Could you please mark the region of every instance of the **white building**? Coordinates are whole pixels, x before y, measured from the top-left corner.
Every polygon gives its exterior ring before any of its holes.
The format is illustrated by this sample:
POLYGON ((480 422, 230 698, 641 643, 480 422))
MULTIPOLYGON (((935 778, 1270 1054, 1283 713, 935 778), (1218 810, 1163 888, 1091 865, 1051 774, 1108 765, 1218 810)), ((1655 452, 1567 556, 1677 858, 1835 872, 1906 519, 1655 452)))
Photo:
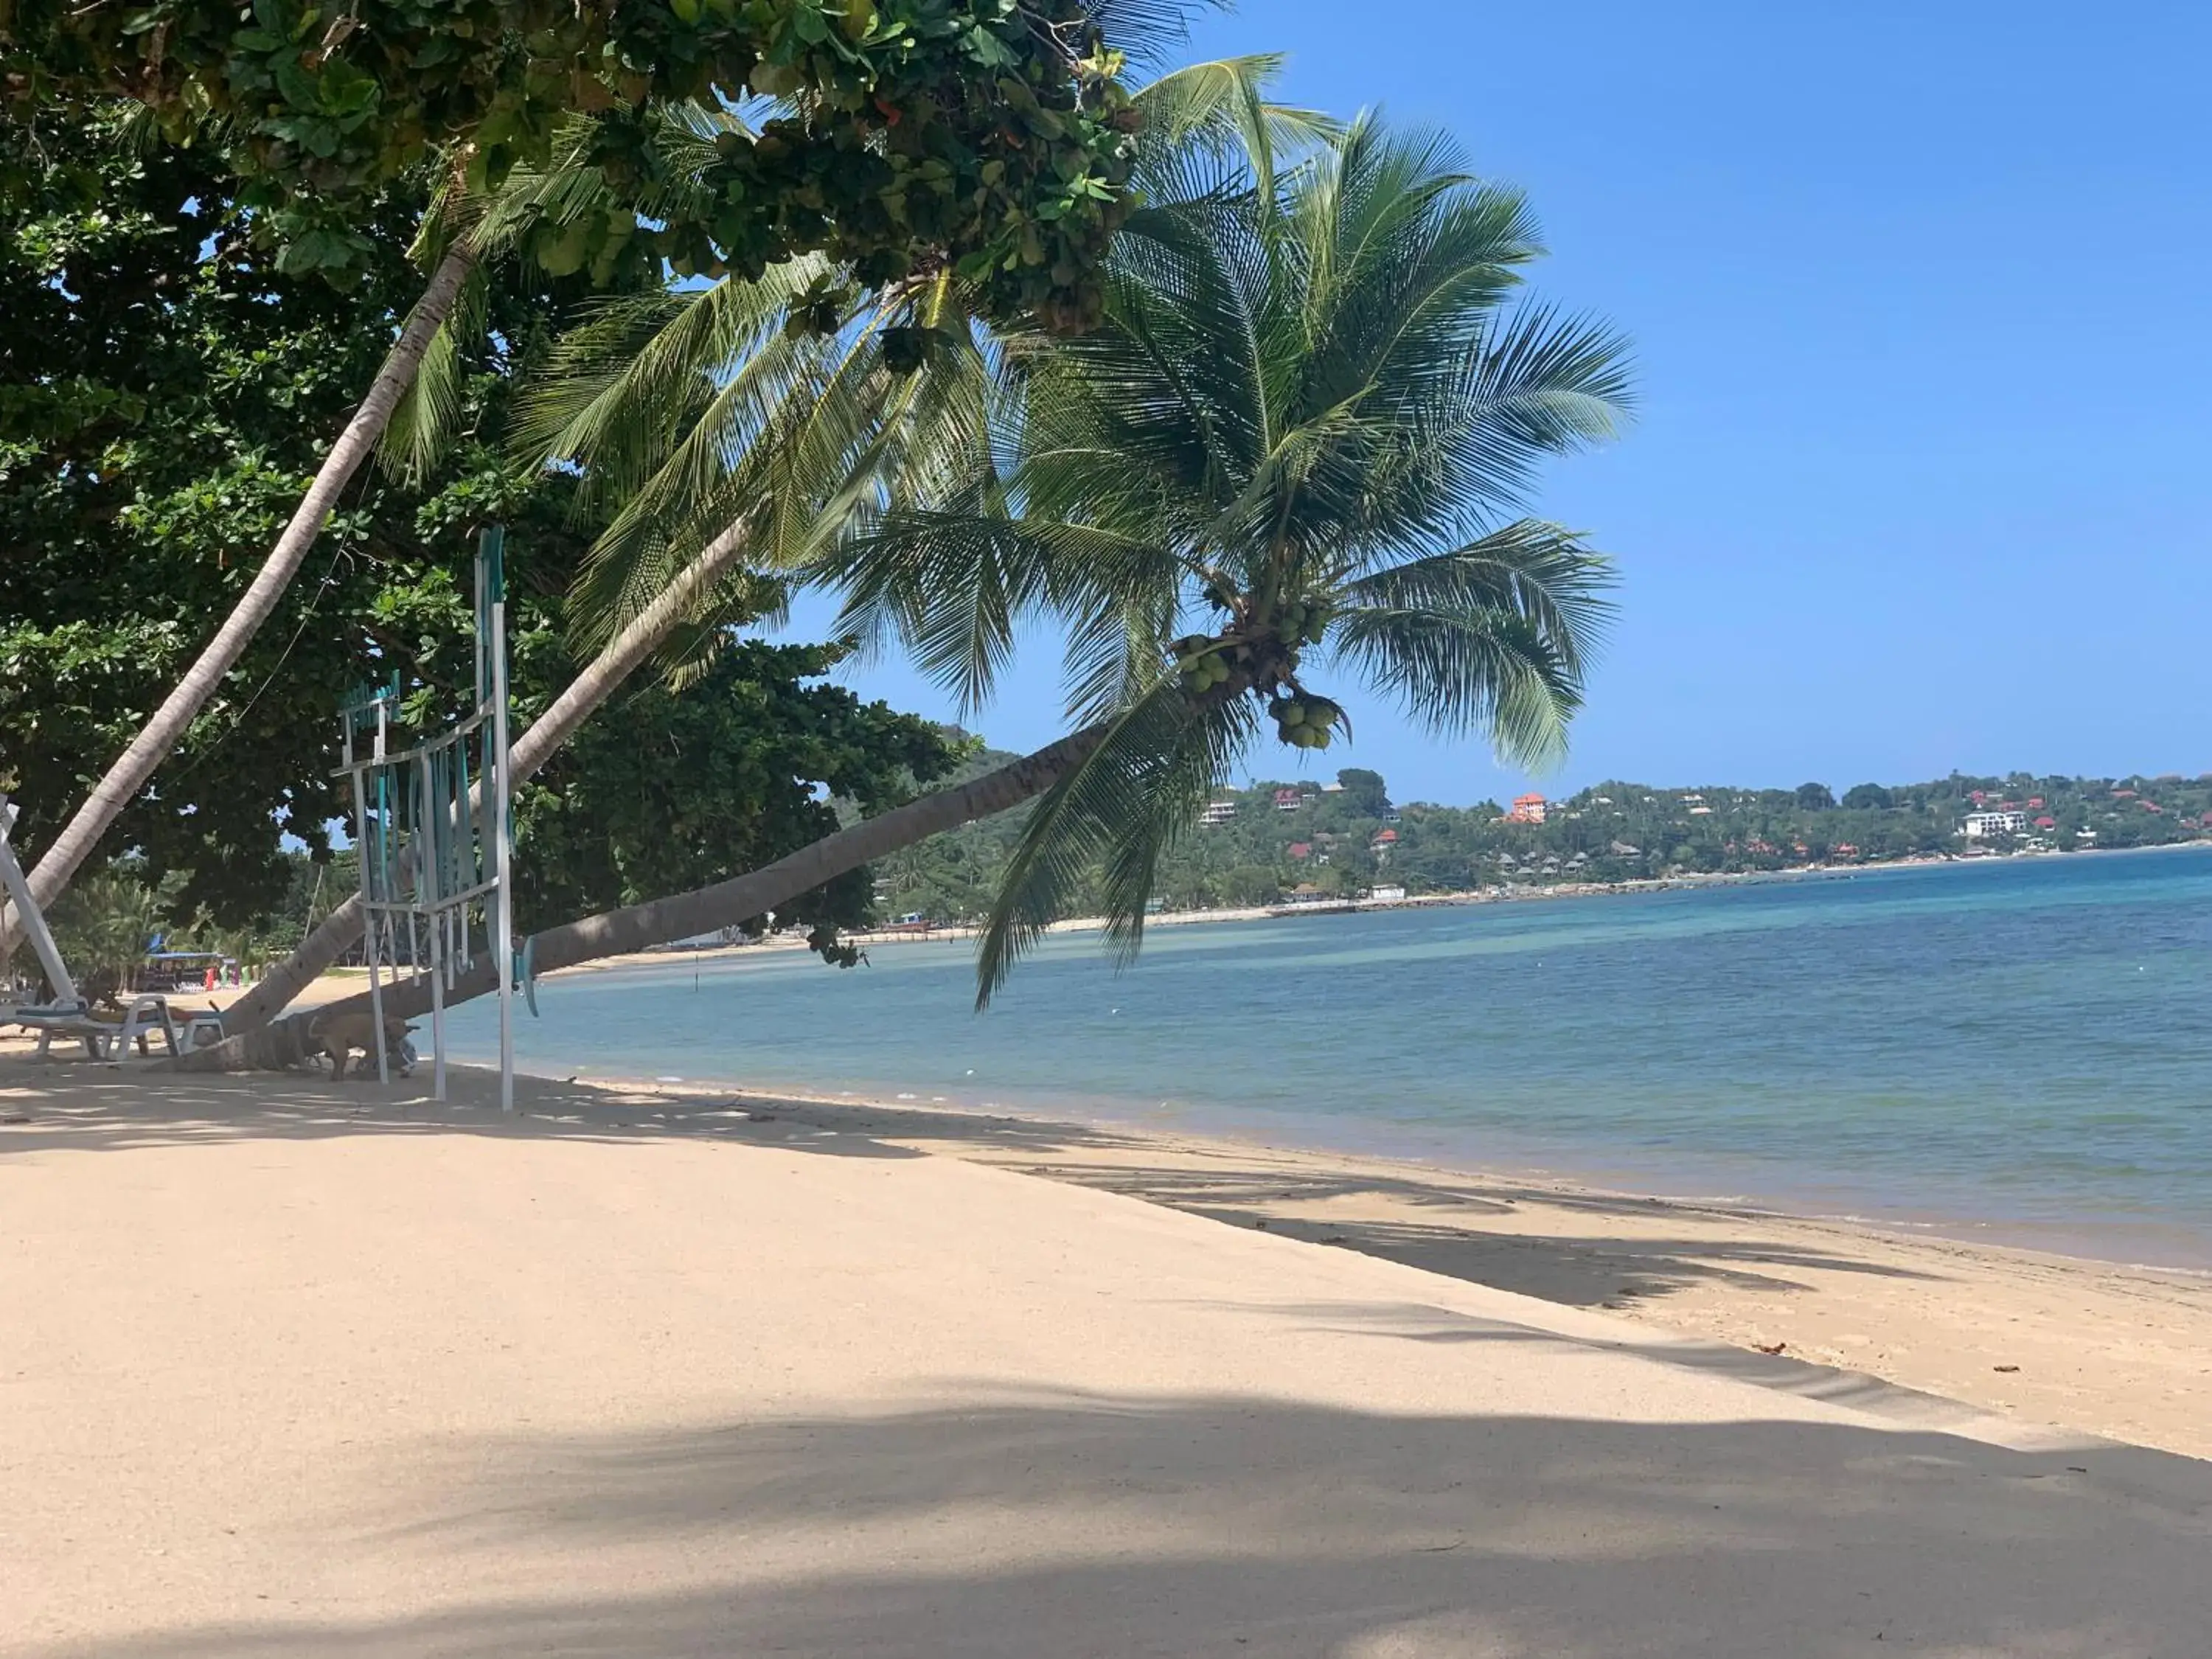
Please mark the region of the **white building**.
POLYGON ((1964 821, 1964 834, 1969 839, 1980 839, 1992 836, 2024 835, 2031 826, 2028 816, 2023 811, 1996 811, 1967 814, 1964 821))
POLYGON ((1210 801, 1202 811, 1201 822, 1203 825, 1212 826, 1231 821, 1237 816, 1239 804, 1235 799, 1220 799, 1210 801))

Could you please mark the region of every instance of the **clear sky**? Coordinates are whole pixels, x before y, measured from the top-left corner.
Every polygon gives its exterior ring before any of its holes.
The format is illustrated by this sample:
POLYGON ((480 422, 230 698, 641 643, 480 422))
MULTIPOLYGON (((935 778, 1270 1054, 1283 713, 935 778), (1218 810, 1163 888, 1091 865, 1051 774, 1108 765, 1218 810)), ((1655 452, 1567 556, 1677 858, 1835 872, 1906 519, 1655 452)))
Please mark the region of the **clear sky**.
MULTIPOLYGON (((1287 52, 1286 97, 1342 114, 1380 106, 1393 120, 1449 127, 1483 172, 1528 190, 1554 252, 1533 280, 1545 296, 1611 318, 1637 342, 1642 412, 1624 442, 1554 467, 1534 510, 1586 532, 1619 562, 1620 616, 1563 772, 1536 785, 1553 792, 1613 776, 1662 784, 1897 781, 1965 771, 2153 772, 2212 770, 2212 660, 2204 649, 2212 583, 2212 5, 2129 0, 2100 7, 1961 0, 1489 5, 1442 0, 1258 0, 1201 25, 1190 55, 1287 52)), ((1463 803, 1525 787, 1477 744, 1442 745, 1353 693, 1358 743, 1317 758, 1263 751, 1264 775, 1375 766, 1398 799, 1463 803)), ((1032 748, 1060 732, 1056 656, 1042 640, 976 728, 1001 747, 1032 748)), ((897 665, 854 673, 855 686, 913 708, 950 714, 943 696, 897 665)))

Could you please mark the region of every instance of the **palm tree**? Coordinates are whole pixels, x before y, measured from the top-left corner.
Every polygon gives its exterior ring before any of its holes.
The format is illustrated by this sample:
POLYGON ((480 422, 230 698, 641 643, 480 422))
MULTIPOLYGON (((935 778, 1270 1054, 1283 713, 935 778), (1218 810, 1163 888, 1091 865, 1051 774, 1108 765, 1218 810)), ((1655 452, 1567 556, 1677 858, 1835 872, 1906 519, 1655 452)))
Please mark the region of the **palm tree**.
POLYGON ((1544 457, 1609 435, 1628 404, 1623 346, 1607 329, 1510 301, 1540 244, 1521 196, 1470 178, 1438 139, 1395 139, 1369 121, 1279 177, 1269 145, 1235 179, 1205 153, 1181 155, 1182 199, 1134 216, 1118 248, 1105 326, 1077 342, 1012 337, 981 349, 905 420, 867 532, 812 567, 846 588, 853 625, 903 644, 975 702, 988 694, 1025 613, 1048 612, 1069 628, 1073 733, 1001 771, 852 826, 758 872, 550 929, 533 942, 540 971, 744 921, 850 868, 963 822, 1040 797, 990 920, 979 969, 985 1000, 1091 862, 1104 860, 1115 944, 1134 950, 1158 857, 1271 719, 1281 741, 1325 749, 1346 726, 1340 707, 1314 687, 1328 672, 1358 676, 1445 735, 1484 730, 1506 756, 1539 764, 1559 755, 1604 617, 1607 565, 1567 531, 1513 514, 1544 457), (1175 637, 1194 610, 1212 626, 1175 637))
MULTIPOLYGON (((684 629, 694 666, 724 635, 701 621, 741 563, 787 572, 811 567, 872 498, 927 492, 932 459, 959 452, 946 434, 970 429, 988 390, 951 272, 896 286, 841 313, 836 270, 826 260, 804 257, 750 283, 729 276, 704 289, 610 298, 563 341, 546 377, 525 400, 515 448, 524 462, 577 468, 580 510, 610 517, 569 607, 577 647, 598 653, 551 710, 516 741, 510 763, 517 781, 540 767, 585 718, 684 629)), ((1202 189, 1236 155, 1266 171, 1278 149, 1305 149, 1334 131, 1324 118, 1266 99, 1280 60, 1258 56, 1194 65, 1157 79, 1136 97, 1148 133, 1134 184, 1157 203, 1202 189)), ((570 145, 554 167, 518 170, 495 198, 462 204, 478 245, 504 249, 538 228, 588 219, 602 211, 605 191, 570 145)), ((462 303, 422 354, 420 374, 392 419, 387 459, 401 469, 425 471, 449 435, 463 334, 483 328, 480 307, 462 303)), ((227 1014, 235 1033, 264 1026, 362 934, 359 901, 349 897, 227 1014)), ((721 135, 738 125, 732 113, 675 106, 659 112, 659 208, 678 204, 721 135)), ((1012 778, 1031 793, 1058 775, 1034 758, 992 786, 918 804, 900 822, 948 829, 1028 797, 1003 793, 1012 778)), ((818 883, 781 892, 780 904, 818 883)))
POLYGON ((1536 767, 1558 759, 1606 616, 1607 563, 1559 526, 1518 516, 1540 459, 1611 434, 1629 402, 1624 347, 1604 326, 1514 301, 1522 269, 1543 251, 1523 197, 1470 176, 1444 139, 1396 137, 1364 118, 1307 164, 1134 222, 1117 245, 1104 327, 1076 341, 1009 338, 998 349, 990 410, 941 501, 896 505, 836 559, 849 623, 878 641, 896 640, 971 704, 987 698, 1024 616, 1048 615, 1067 630, 1070 717, 1098 738, 1036 805, 1014 854, 978 952, 981 1004, 1090 868, 1103 864, 1109 941, 1124 957, 1137 949, 1161 853, 1190 826, 1212 790, 1268 732, 1295 748, 1327 748, 1349 725, 1324 688, 1340 677, 1360 679, 1443 736, 1486 732, 1503 757, 1536 767))

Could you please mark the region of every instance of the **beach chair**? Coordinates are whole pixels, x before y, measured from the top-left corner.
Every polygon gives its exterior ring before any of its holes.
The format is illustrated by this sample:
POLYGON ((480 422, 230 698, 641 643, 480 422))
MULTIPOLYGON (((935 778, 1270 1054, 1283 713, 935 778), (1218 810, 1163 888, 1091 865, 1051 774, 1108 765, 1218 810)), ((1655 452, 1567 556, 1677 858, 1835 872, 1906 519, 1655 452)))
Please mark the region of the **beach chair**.
POLYGON ((51 1002, 0 1009, 0 1024, 15 1024, 38 1033, 37 1056, 49 1059, 52 1042, 57 1035, 82 1043, 86 1055, 96 1060, 127 1056, 134 1042, 140 1054, 149 1054, 149 1039, 158 1031, 172 1057, 180 1053, 176 1026, 163 997, 144 994, 135 997, 118 1021, 102 1018, 79 996, 8 839, 18 811, 4 794, 0 794, 0 889, 12 902, 56 999, 51 1002))
POLYGON ((119 1060, 129 1055, 134 1042, 140 1055, 150 1055, 150 1040, 158 1034, 172 1057, 181 1052, 175 1023, 162 996, 144 994, 135 997, 118 1021, 100 1018, 81 1001, 19 1007, 6 1011, 3 1018, 38 1034, 37 1057, 51 1058, 51 1044, 57 1036, 82 1044, 86 1057, 97 1060, 119 1060))

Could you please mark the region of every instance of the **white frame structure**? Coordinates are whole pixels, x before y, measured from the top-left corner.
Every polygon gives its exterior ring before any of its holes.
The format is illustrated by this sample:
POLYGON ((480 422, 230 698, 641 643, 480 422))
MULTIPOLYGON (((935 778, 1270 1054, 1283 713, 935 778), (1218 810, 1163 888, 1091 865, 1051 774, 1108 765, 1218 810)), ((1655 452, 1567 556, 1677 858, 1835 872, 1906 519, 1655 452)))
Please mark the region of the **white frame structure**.
POLYGON ((398 938, 405 928, 408 967, 417 978, 428 971, 432 1000, 434 1098, 447 1098, 444 995, 473 960, 472 917, 482 921, 484 942, 499 974, 501 1109, 514 1110, 512 854, 508 696, 502 527, 491 526, 480 535, 476 567, 476 698, 474 708, 444 734, 406 750, 392 750, 389 739, 398 702, 398 677, 349 697, 342 715, 342 774, 350 778, 364 917, 364 945, 379 1079, 389 1083, 380 966, 398 967, 398 938), (468 775, 472 754, 478 768, 473 782, 468 775))
POLYGON ((9 836, 19 811, 4 793, 0 793, 0 884, 14 904, 19 921, 27 936, 58 1003, 82 1003, 41 911, 33 897, 27 878, 13 852, 9 836))

